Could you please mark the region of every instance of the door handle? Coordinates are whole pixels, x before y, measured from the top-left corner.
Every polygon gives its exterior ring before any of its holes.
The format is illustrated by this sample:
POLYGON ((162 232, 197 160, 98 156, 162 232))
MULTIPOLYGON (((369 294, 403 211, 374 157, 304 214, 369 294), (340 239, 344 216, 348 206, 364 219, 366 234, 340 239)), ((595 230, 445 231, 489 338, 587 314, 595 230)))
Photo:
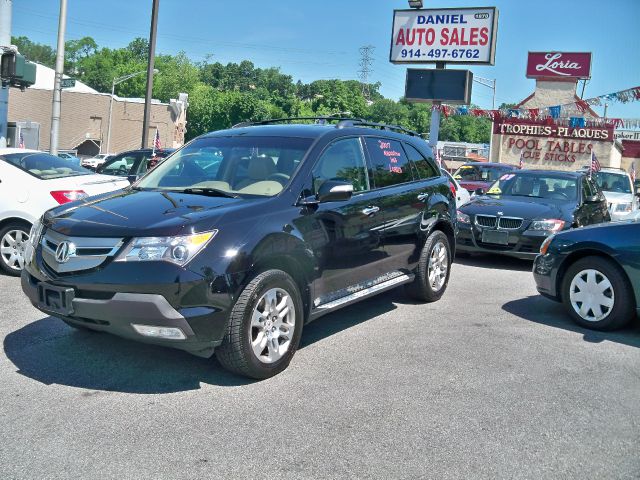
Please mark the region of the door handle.
POLYGON ((367 215, 368 216, 376 213, 380 211, 380 208, 376 206, 370 206, 365 208, 361 211, 363 215, 367 215))
POLYGON ((428 193, 420 193, 422 194, 417 195, 417 199, 420 201, 422 201, 428 198, 428 193))

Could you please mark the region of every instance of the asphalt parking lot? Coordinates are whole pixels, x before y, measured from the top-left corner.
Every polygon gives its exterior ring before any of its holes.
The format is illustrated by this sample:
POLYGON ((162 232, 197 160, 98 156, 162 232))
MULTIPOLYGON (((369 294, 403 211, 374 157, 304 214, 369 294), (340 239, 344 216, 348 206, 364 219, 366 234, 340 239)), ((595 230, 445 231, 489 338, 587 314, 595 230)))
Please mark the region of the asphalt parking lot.
POLYGON ((0 276, 0 335, 3 347, 0 356, 0 479, 71 478, 611 478, 640 478, 640 326, 614 333, 589 332, 571 324, 560 306, 537 296, 528 262, 488 257, 472 257, 454 265, 449 290, 442 301, 431 305, 414 304, 400 288, 328 316, 304 328, 302 346, 287 371, 264 382, 250 382, 226 373, 212 360, 199 359, 182 352, 138 344, 104 334, 77 332, 31 307, 22 295, 18 279, 0 276))

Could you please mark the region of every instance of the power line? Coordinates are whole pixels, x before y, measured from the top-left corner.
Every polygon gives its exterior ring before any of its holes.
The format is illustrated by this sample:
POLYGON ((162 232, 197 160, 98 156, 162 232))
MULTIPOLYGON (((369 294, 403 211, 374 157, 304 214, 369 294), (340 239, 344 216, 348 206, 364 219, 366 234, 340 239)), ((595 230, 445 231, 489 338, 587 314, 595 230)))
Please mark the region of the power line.
POLYGON ((372 55, 375 48, 373 45, 362 46, 359 50, 361 57, 359 62, 360 68, 358 72, 362 85, 362 91, 363 95, 368 102, 370 99, 369 74, 373 71, 372 67, 373 61, 372 55))

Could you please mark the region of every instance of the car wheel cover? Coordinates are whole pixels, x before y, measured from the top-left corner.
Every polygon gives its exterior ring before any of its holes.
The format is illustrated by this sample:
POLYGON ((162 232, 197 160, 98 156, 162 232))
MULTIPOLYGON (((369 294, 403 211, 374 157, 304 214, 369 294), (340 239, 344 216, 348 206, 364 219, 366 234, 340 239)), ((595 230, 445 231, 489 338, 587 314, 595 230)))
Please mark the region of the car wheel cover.
POLYGON ((15 229, 7 231, 0 241, 0 255, 5 265, 12 270, 19 271, 23 269, 24 265, 24 255, 25 249, 29 240, 29 235, 21 230, 15 229))
POLYGON ((448 268, 448 253, 443 241, 438 241, 431 250, 428 263, 428 280, 430 288, 435 292, 440 291, 444 285, 446 280, 448 268))
POLYGON ((615 300, 615 295, 613 287, 610 281, 602 272, 592 269, 585 269, 576 274, 573 278, 570 284, 569 296, 572 308, 583 320, 591 322, 597 322, 603 320, 609 316, 614 306, 615 300))
POLYGON ((254 356, 262 363, 271 364, 282 358, 289 350, 294 334, 296 318, 295 306, 290 294, 281 288, 271 288, 262 295, 256 304, 252 313, 249 335, 249 339, 254 356))

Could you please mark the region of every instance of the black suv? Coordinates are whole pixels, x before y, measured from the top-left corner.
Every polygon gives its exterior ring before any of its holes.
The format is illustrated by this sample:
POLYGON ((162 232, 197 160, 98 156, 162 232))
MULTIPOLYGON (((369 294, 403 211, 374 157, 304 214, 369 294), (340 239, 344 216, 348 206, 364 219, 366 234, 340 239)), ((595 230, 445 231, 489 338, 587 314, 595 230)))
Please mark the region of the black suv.
POLYGON ((450 185, 434 163, 426 142, 402 129, 343 118, 334 124, 289 124, 281 119, 210 133, 194 139, 130 187, 49 210, 33 227, 22 277, 22 289, 36 307, 76 328, 105 331, 128 338, 177 348, 207 358, 215 352, 222 365, 235 372, 259 379, 275 375, 287 367, 300 341, 303 325, 339 308, 405 283, 411 295, 423 301, 437 301, 446 289, 455 246, 455 199, 450 185))

